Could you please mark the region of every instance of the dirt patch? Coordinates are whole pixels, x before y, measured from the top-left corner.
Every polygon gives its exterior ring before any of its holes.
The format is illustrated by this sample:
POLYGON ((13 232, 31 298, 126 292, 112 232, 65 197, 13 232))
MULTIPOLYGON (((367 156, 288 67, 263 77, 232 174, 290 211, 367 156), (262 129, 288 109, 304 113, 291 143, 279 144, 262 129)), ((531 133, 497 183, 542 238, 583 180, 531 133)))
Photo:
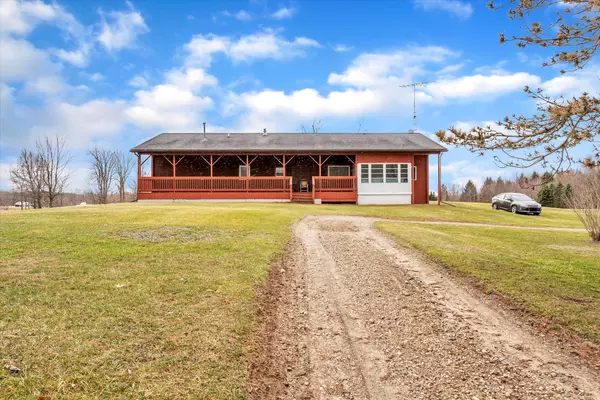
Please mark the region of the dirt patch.
POLYGON ((134 231, 121 231, 117 233, 120 236, 125 238, 154 243, 167 243, 172 242, 179 243, 206 242, 213 241, 215 237, 219 232, 215 230, 211 231, 205 230, 200 230, 188 227, 166 226, 152 229, 134 231))
POLYGON ((278 272, 273 274, 272 308, 262 349, 261 361, 252 373, 252 399, 517 399, 599 399, 600 394, 599 376, 569 355, 550 347, 511 319, 479 300, 408 249, 396 247, 390 239, 372 228, 372 219, 353 217, 307 217, 294 227, 295 238, 278 272))

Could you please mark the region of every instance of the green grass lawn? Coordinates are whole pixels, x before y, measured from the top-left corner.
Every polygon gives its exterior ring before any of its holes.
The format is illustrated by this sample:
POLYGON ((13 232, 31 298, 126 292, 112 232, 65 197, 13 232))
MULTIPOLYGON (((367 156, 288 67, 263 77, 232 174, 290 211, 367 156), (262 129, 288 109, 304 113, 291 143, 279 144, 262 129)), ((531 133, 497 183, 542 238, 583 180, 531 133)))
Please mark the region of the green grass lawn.
POLYGON ((600 344, 600 245, 592 243, 586 233, 521 230, 502 228, 442 225, 438 226, 383 222, 377 226, 395 237, 400 245, 409 243, 462 274, 475 278, 482 283, 484 290, 499 292, 511 300, 525 306, 527 310, 535 314, 547 316, 577 332, 585 338, 600 344))
POLYGON ((139 207, 134 205, 103 207, 83 207, 3 214, 0 234, 0 399, 28 399, 46 393, 58 399, 139 398, 148 397, 170 399, 189 397, 204 399, 241 399, 247 372, 244 340, 253 327, 255 312, 253 286, 265 279, 270 262, 278 257, 290 236, 289 224, 299 216, 282 208, 253 210, 186 206, 139 207), (3 367, 10 363, 24 370, 21 375, 12 375, 3 367))
MULTIPOLYGON (((513 225, 582 227, 571 211, 547 209, 541 217, 516 216, 506 212, 495 212, 484 204, 461 204, 457 207, 429 205, 415 206, 297 205, 293 204, 211 203, 147 203, 0 212, 0 399, 27 399, 46 394, 58 399, 138 398, 242 399, 248 375, 248 355, 252 350, 244 341, 256 326, 256 301, 253 288, 265 280, 270 263, 280 256, 291 234, 290 224, 307 214, 348 214, 420 220, 449 220, 513 225), (3 365, 14 365, 23 371, 19 374, 11 374, 3 365)), ((554 244, 579 246, 587 239, 585 234, 554 233, 554 244)), ((558 259, 574 263, 571 250, 550 250, 558 259)), ((573 278, 556 266, 557 286, 564 280, 574 287, 573 278)), ((414 226, 413 232, 435 231, 439 228, 414 226)), ((463 232, 473 232, 472 228, 439 227, 463 232)), ((588 296, 585 292, 573 289, 576 297, 588 296)))

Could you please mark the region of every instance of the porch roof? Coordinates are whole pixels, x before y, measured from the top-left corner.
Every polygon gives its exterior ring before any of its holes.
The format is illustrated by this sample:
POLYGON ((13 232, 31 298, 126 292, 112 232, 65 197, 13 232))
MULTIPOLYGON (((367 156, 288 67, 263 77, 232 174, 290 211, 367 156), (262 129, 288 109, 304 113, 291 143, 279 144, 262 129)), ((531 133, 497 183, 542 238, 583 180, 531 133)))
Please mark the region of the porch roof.
POLYGON ((444 152, 448 150, 421 133, 303 133, 270 133, 266 134, 258 133, 162 133, 129 150, 138 153, 175 153, 238 152, 261 153, 338 152, 413 152, 436 153, 444 152))

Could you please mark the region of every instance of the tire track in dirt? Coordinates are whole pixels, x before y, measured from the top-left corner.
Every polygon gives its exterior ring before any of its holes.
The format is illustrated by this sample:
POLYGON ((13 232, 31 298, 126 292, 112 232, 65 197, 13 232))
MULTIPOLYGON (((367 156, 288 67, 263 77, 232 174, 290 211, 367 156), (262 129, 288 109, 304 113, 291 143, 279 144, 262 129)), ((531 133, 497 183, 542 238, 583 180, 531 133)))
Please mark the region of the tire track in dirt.
POLYGON ((267 372, 254 377, 255 385, 262 388, 249 397, 259 399, 554 399, 600 399, 599 378, 569 356, 549 347, 497 311, 482 303, 409 249, 397 248, 387 236, 373 229, 372 224, 376 219, 341 216, 310 216, 296 224, 288 258, 283 265, 277 302, 273 304, 272 339, 269 349, 267 372))

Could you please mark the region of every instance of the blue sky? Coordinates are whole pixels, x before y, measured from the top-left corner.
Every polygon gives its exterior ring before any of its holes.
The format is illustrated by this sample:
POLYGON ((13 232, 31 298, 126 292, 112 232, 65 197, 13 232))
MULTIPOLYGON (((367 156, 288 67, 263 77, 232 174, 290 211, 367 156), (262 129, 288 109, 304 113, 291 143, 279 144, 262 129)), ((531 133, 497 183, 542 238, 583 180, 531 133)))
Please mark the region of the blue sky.
MULTIPOLYGON (((200 131, 204 120, 210 132, 243 131, 298 132, 301 124, 310 125, 313 119, 321 119, 324 132, 358 131, 359 127, 366 132, 405 132, 412 127, 412 91, 398 86, 415 81, 436 81, 418 91, 418 129, 428 135, 451 126, 468 127, 497 120, 515 112, 532 113, 536 106, 523 93, 523 86, 541 87, 554 96, 599 90, 598 64, 566 77, 553 68, 541 68, 542 60, 549 55, 536 48, 524 53, 512 44, 498 45, 498 33, 518 33, 519 23, 509 20, 505 11, 488 11, 484 1, 448 0, 367 1, 165 1, 21 1, 5 0, 0 3, 0 146, 0 188, 9 188, 8 173, 22 147, 31 147, 38 137, 57 134, 67 138, 73 153, 71 190, 84 190, 89 188, 86 149, 94 145, 125 150, 162 131, 200 131)), ((447 184, 463 184, 470 178, 481 184, 485 176, 513 177, 518 171, 497 168, 490 154, 481 157, 453 147, 444 157, 443 181, 447 184)))

